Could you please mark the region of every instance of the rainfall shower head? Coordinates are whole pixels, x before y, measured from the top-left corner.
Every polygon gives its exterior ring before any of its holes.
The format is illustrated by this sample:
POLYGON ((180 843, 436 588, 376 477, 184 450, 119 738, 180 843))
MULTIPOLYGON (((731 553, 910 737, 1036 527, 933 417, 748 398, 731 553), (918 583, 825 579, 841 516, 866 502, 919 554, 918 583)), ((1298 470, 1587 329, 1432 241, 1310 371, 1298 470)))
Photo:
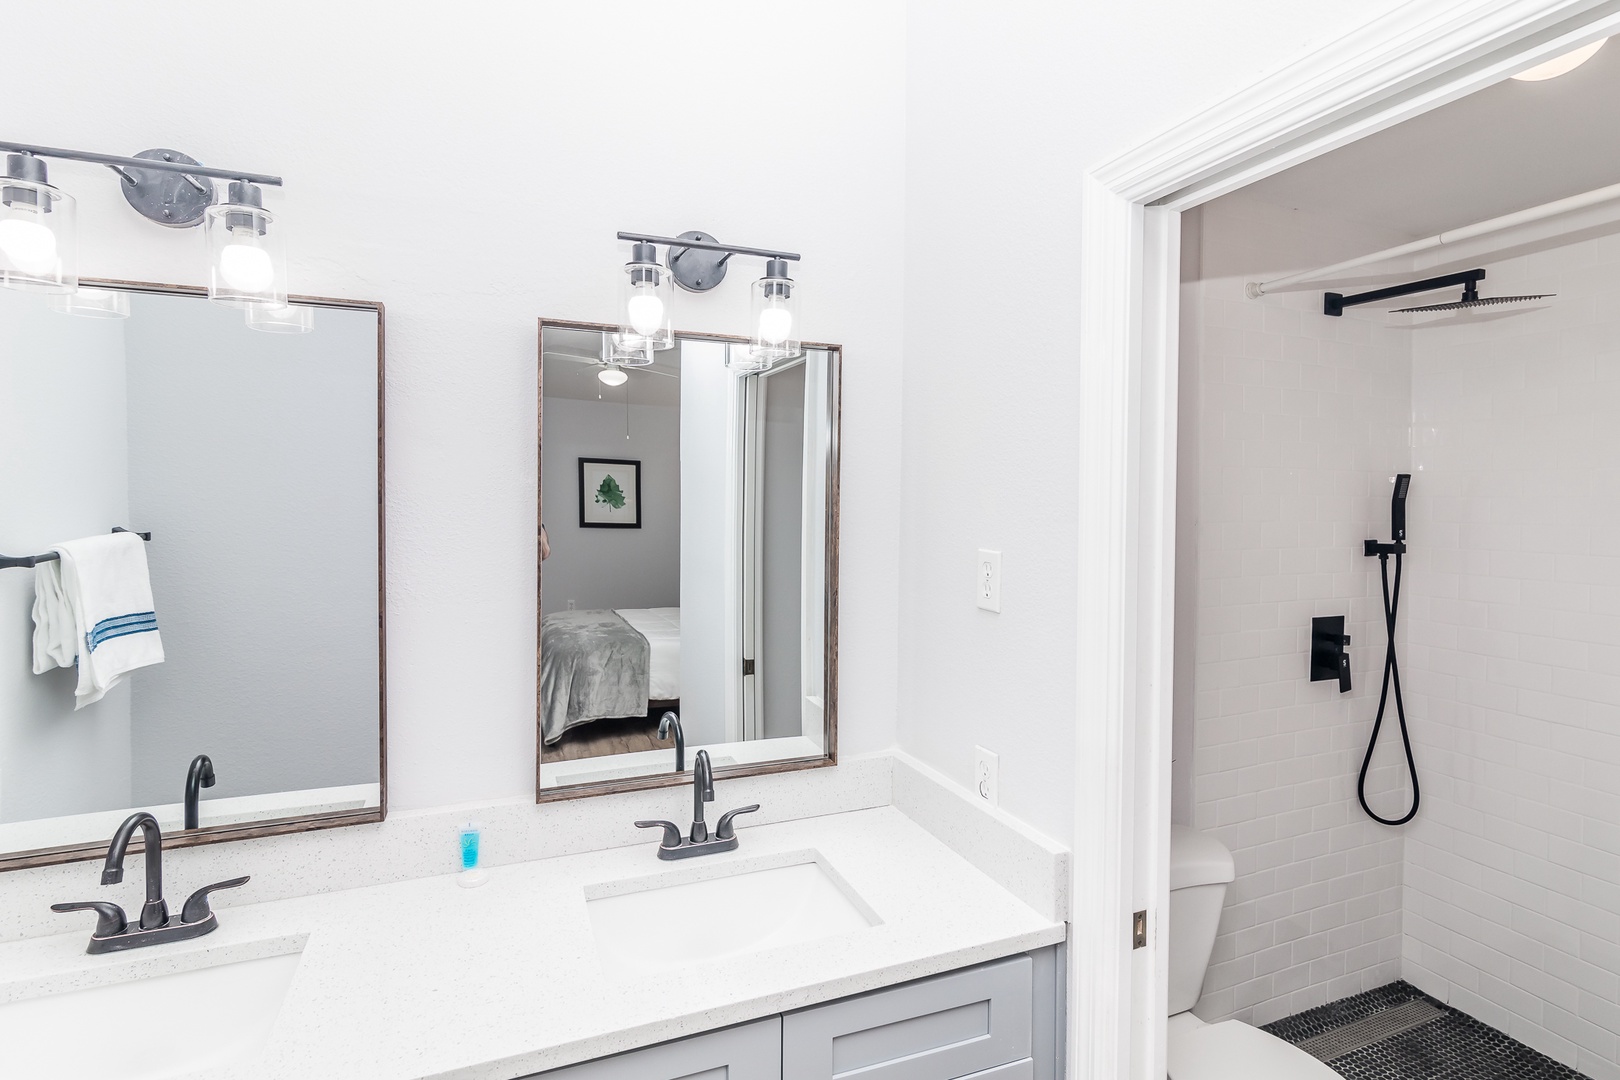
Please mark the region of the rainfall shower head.
POLYGON ((1526 302, 1550 298, 1557 294, 1532 294, 1508 296, 1486 297, 1479 296, 1476 288, 1470 285, 1465 288, 1462 298, 1456 302, 1393 309, 1391 313, 1418 313, 1468 310, 1486 306, 1526 302))
POLYGON ((1324 297, 1324 313, 1331 316, 1341 316, 1345 307, 1376 302, 1461 285, 1465 291, 1458 302, 1395 309, 1390 313, 1411 313, 1468 310, 1477 307, 1523 302, 1549 298, 1556 294, 1544 294, 1492 297, 1480 297, 1476 286, 1486 275, 1484 268, 1462 272, 1348 296, 1336 293, 1326 293, 1324 297))

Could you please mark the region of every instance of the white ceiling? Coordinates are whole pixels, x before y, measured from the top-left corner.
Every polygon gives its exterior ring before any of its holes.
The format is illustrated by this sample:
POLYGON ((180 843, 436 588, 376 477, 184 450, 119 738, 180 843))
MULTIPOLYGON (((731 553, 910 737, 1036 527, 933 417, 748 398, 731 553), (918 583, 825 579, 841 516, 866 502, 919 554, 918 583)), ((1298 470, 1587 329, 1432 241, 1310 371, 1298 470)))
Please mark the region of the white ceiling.
POLYGON ((1252 185, 1244 192, 1263 201, 1321 215, 1379 225, 1420 238, 1620 181, 1620 40, 1609 41, 1591 60, 1571 73, 1544 82, 1505 81, 1252 185))
POLYGON ((607 387, 596 378, 600 369, 601 333, 548 327, 543 335, 543 396, 625 403, 677 407, 680 402, 680 344, 678 339, 673 349, 656 352, 654 364, 641 368, 624 368, 629 380, 620 387, 607 387))

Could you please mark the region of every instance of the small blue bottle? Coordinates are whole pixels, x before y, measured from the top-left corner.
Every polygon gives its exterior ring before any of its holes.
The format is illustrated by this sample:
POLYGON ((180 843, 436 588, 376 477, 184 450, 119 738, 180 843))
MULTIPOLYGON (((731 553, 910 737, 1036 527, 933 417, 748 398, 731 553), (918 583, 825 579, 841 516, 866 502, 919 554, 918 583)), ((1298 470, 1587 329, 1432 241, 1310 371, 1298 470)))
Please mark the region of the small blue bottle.
POLYGON ((488 875, 479 865, 481 853, 481 829, 477 824, 469 823, 459 831, 459 842, 462 870, 457 879, 457 884, 464 888, 475 888, 487 883, 488 875))

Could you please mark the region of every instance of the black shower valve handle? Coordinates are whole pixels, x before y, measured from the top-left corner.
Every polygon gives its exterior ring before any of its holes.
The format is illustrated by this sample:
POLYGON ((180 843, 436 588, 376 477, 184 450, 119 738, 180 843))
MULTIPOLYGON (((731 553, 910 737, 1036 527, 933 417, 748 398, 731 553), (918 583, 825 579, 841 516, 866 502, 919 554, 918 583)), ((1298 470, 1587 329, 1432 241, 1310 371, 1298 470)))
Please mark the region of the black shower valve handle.
POLYGON ((1340 655, 1339 680, 1339 689, 1341 694, 1348 693, 1352 690, 1350 654, 1348 650, 1351 643, 1351 635, 1342 635, 1342 647, 1340 655))

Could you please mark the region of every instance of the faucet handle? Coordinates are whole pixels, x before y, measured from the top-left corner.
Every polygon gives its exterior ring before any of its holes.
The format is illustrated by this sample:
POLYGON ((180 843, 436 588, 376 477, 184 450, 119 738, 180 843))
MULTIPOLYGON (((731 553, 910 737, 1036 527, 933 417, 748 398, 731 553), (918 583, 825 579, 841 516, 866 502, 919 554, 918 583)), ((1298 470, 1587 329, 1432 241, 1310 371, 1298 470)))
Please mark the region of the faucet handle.
POLYGON ((105 901, 59 903, 51 905, 51 911, 62 913, 83 910, 94 910, 99 918, 92 936, 99 938, 111 937, 123 933, 127 925, 127 920, 124 910, 117 904, 105 901))
POLYGON ((190 895, 183 906, 181 918, 182 923, 189 924, 205 920, 213 915, 208 898, 210 893, 223 889, 240 887, 250 880, 249 876, 242 876, 202 887, 190 895))
POLYGON ((724 840, 731 839, 734 835, 733 819, 738 815, 756 812, 761 808, 758 803, 732 809, 722 815, 717 825, 714 836, 715 840, 724 840))
POLYGON ((667 849, 680 847, 683 839, 680 828, 672 822, 665 820, 641 820, 633 823, 639 828, 663 828, 661 847, 667 849))

